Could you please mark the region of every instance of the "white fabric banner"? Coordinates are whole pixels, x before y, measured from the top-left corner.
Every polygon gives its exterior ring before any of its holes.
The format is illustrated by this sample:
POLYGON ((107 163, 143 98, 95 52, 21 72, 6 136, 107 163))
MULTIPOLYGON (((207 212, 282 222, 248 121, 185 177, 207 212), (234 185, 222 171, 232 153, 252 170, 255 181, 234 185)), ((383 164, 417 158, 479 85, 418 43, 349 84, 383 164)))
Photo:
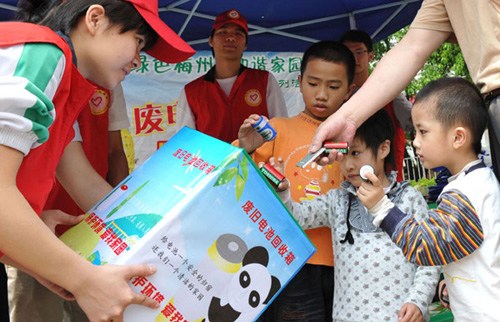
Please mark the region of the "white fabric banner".
MULTIPOLYGON (((211 51, 199 51, 191 58, 183 62, 175 64, 169 64, 161 62, 145 54, 141 54, 142 67, 131 72, 123 83, 124 93, 131 126, 128 131, 122 131, 125 149, 131 170, 141 164, 184 125, 176 123, 176 106, 178 97, 184 85, 193 80, 203 75, 216 63, 211 51)), ((302 53, 280 52, 245 52, 242 59, 242 64, 248 67, 270 71, 275 76, 283 92, 290 117, 303 111, 304 105, 300 92, 298 79, 302 57, 302 53)))

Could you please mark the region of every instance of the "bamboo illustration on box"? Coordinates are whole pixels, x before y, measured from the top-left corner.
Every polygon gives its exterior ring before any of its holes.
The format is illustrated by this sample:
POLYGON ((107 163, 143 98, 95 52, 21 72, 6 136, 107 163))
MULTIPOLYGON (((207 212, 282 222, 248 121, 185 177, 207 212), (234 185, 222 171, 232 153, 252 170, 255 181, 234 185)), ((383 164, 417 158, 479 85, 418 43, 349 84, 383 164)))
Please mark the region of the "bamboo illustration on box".
MULTIPOLYGON (((117 239, 121 241, 114 251, 117 255, 126 250, 138 240, 142 238, 149 229, 141 230, 127 224, 131 222, 141 222, 143 227, 154 227, 164 216, 152 213, 136 214, 106 221, 98 219, 92 211, 84 220, 90 225, 83 225, 66 234, 62 239, 71 240, 76 234, 81 234, 90 229, 94 231, 92 241, 87 241, 86 246, 79 251, 80 255, 86 258, 93 263, 98 265, 107 264, 107 261, 102 258, 100 253, 95 249, 100 240, 106 240, 108 234, 118 234, 114 239, 115 245, 117 239), (121 228, 127 226, 127 231, 121 228)), ((246 157, 242 154, 239 155, 229 154, 215 170, 227 168, 217 178, 213 186, 220 187, 227 185, 227 189, 232 189, 234 179, 234 186, 236 201, 240 199, 248 178, 249 168, 248 170, 249 163, 246 157)), ((149 183, 148 179, 132 192, 127 184, 133 177, 133 174, 125 179, 122 183, 113 189, 101 202, 94 206, 93 210, 106 214, 104 219, 112 218, 149 183), (126 196, 122 201, 118 202, 124 195, 126 196), (112 209, 107 209, 115 205, 112 209)), ((179 188, 179 190, 187 190, 179 188)))
POLYGON ((214 187, 220 186, 231 183, 232 180, 235 179, 235 184, 236 202, 240 199, 244 189, 246 183, 248 178, 248 160, 244 156, 244 154, 240 154, 236 159, 232 154, 222 162, 220 167, 223 168, 232 164, 232 163, 236 163, 236 166, 232 167, 228 167, 217 179, 214 185, 214 187))

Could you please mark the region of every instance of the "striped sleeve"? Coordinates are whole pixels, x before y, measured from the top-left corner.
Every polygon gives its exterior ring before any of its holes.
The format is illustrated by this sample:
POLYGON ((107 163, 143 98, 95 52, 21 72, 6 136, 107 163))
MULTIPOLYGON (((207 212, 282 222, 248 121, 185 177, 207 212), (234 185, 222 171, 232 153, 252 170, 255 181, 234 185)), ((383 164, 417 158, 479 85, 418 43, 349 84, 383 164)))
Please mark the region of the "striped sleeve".
POLYGON ((388 232, 393 240, 402 250, 409 261, 421 265, 430 266, 445 265, 458 260, 473 253, 482 244, 484 237, 482 227, 476 211, 467 197, 458 191, 447 191, 440 197, 438 208, 434 210, 430 210, 428 218, 419 222, 411 216, 407 216, 395 207, 383 221, 381 228, 388 232))
POLYGON ((0 59, 2 63, 0 70, 0 143, 18 150, 26 154, 33 148, 48 140, 48 129, 55 119, 55 111, 52 100, 63 76, 65 64, 65 58, 61 50, 54 45, 41 43, 18 45, 0 49, 0 59))

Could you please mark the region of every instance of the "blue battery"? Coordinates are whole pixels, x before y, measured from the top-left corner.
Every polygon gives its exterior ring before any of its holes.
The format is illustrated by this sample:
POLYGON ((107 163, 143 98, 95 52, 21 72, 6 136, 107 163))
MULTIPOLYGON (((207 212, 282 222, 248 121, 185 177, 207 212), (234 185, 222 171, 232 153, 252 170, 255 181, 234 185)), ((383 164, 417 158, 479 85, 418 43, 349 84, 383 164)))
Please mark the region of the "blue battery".
POLYGON ((253 124, 252 123, 252 127, 267 141, 270 141, 274 139, 276 135, 276 131, 267 121, 263 116, 260 116, 260 117, 257 123, 253 124))

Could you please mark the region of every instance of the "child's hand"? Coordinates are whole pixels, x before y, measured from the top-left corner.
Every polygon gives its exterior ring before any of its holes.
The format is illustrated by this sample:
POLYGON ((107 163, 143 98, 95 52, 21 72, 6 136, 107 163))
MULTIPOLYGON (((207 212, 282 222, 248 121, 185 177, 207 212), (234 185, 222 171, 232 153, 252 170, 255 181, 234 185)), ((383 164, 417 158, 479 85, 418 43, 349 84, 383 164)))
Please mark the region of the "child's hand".
MULTIPOLYGON (((276 158, 272 157, 269 160, 269 164, 277 171, 281 174, 283 175, 284 171, 284 163, 281 157, 276 158)), ((289 189, 289 183, 287 179, 285 178, 277 185, 272 185, 275 187, 275 191, 278 192, 283 192, 289 189)), ((266 164, 263 162, 259 162, 258 166, 261 168, 266 164)))
POLYGON ((246 119, 240 127, 238 134, 239 143, 239 147, 245 149, 246 153, 251 153, 261 146, 265 141, 263 137, 251 126, 259 120, 260 116, 256 114, 252 114, 246 119))
MULTIPOLYGON (((282 158, 280 157, 276 158, 272 157, 269 159, 269 163, 277 170, 282 174, 284 175, 284 162, 282 158)), ((281 192, 282 192, 288 189, 290 185, 288 180, 285 178, 277 187, 276 191, 281 192)))
POLYGON ((411 303, 405 303, 401 308, 398 313, 398 322, 423 322, 423 316, 419 308, 415 304, 411 303))
POLYGON ((42 220, 49 228, 55 234, 55 229, 57 225, 73 226, 79 223, 83 220, 85 216, 83 215, 76 216, 70 215, 60 210, 54 209, 50 210, 44 210, 41 215, 42 220))
POLYGON ((369 181, 368 182, 364 181, 358 189, 357 191, 357 195, 360 200, 369 211, 372 208, 383 198, 385 194, 382 185, 380 181, 375 174, 368 172, 363 173, 369 181))
POLYGON ((80 274, 76 283, 76 288, 73 293, 79 305, 84 311, 91 322, 122 322, 125 308, 131 304, 136 304, 155 309, 159 307, 159 303, 144 294, 135 293, 130 287, 128 283, 136 277, 149 276, 156 272, 155 268, 149 265, 131 265, 125 266, 106 265, 102 266, 92 266, 90 273, 80 274))

